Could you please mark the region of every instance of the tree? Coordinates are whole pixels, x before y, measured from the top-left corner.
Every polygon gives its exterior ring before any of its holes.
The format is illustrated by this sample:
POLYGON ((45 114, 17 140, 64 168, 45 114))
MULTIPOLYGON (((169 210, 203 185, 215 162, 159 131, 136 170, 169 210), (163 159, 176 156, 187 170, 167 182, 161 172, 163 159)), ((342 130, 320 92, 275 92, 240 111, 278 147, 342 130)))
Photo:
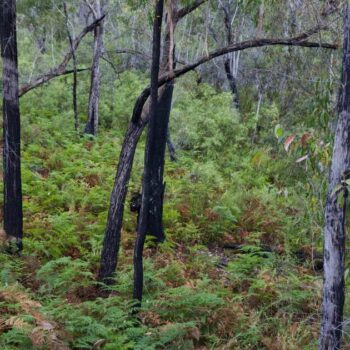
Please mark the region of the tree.
MULTIPOLYGON (((98 279, 107 284, 113 283, 112 277, 117 265, 117 258, 119 250, 121 230, 124 212, 124 205, 127 193, 127 184, 130 177, 135 152, 138 141, 149 119, 149 113, 150 103, 145 101, 146 104, 139 110, 141 114, 136 118, 130 121, 127 132, 125 136, 120 155, 114 186, 111 195, 109 211, 108 216, 100 262, 100 267, 98 275, 98 279)), ((176 7, 172 2, 167 11, 173 14, 168 14, 167 23, 164 39, 164 55, 161 70, 165 76, 174 71, 172 66, 174 46, 173 33, 178 22, 197 8, 207 0, 198 0, 186 7, 182 8, 175 12, 176 7)), ((162 128, 163 132, 168 129, 168 123, 171 106, 173 83, 173 79, 169 79, 167 83, 159 89, 158 98, 158 103, 159 107, 158 112, 161 116, 164 123, 162 128)), ((156 231, 149 227, 147 231, 156 235, 160 241, 164 237, 162 225, 162 219, 163 177, 161 174, 156 180, 153 187, 157 187, 160 191, 157 197, 160 200, 156 204, 160 211, 156 212, 156 215, 152 215, 150 222, 154 223, 157 219, 158 224, 156 231)), ((158 160, 158 166, 163 167, 164 159, 162 155, 158 160)))
POLYGON ((77 100, 77 62, 75 50, 73 43, 74 41, 69 29, 69 20, 66 2, 64 2, 63 7, 66 20, 66 25, 67 33, 69 41, 72 54, 73 66, 73 78, 72 93, 73 101, 74 123, 75 129, 78 133, 79 127, 78 113, 77 100))
POLYGON ((157 0, 155 10, 153 29, 153 41, 152 60, 151 77, 150 98, 149 123, 145 151, 145 155, 142 196, 140 213, 134 252, 134 283, 133 298, 142 301, 143 285, 143 251, 148 224, 149 216, 149 207, 151 199, 151 184, 153 180, 152 175, 152 170, 154 159, 156 155, 156 142, 157 132, 161 123, 160 116, 157 112, 158 102, 158 79, 160 68, 161 36, 164 1, 165 0, 157 0))
POLYGON ((18 72, 17 42, 16 19, 16 0, 3 0, 1 3, 1 53, 3 61, 3 129, 4 148, 3 150, 4 178, 4 230, 8 236, 15 238, 18 249, 22 250, 23 224, 22 195, 21 170, 20 139, 20 120, 19 97, 18 72))
POLYGON ((321 350, 340 349, 341 344, 343 313, 345 294, 344 278, 345 258, 346 216, 348 192, 347 183, 350 173, 350 5, 347 3, 345 11, 344 22, 344 33, 343 62, 341 82, 341 90, 339 95, 338 108, 338 120, 333 149, 332 163, 329 180, 328 193, 325 209, 324 244, 324 276, 323 299, 322 311, 323 311, 319 348, 321 350))
MULTIPOLYGON (((100 22, 94 29, 94 39, 93 60, 91 70, 91 80, 89 97, 88 110, 88 120, 85 127, 85 133, 95 135, 97 134, 99 119, 99 105, 100 83, 100 58, 102 54, 103 48, 103 22, 100 22)), ((95 0, 94 5, 90 5, 89 0, 86 0, 93 14, 95 20, 101 17, 102 12, 101 8, 101 4, 100 0, 95 0)))

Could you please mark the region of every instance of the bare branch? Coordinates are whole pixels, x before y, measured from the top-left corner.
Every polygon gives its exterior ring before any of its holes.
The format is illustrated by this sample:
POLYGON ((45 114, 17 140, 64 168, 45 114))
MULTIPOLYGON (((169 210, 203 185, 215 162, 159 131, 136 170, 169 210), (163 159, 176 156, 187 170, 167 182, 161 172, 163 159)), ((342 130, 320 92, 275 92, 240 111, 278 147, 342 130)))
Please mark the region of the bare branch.
POLYGON ((74 39, 73 44, 69 49, 63 59, 61 63, 56 67, 38 77, 34 80, 32 82, 26 83, 20 86, 19 93, 19 97, 23 96, 27 92, 45 83, 54 78, 65 74, 67 65, 72 58, 74 53, 77 49, 82 39, 90 32, 104 19, 106 15, 105 14, 83 29, 81 33, 74 39))
MULTIPOLYGON (((158 81, 159 87, 172 80, 183 75, 201 65, 217 57, 219 57, 231 52, 241 51, 246 49, 267 46, 298 46, 312 48, 318 48, 337 49, 338 45, 335 44, 306 41, 306 39, 323 28, 316 27, 318 28, 313 28, 292 38, 280 39, 264 38, 245 41, 229 45, 214 51, 204 56, 194 63, 189 64, 182 68, 168 73, 161 76, 158 81)), ((150 88, 147 87, 138 98, 133 111, 132 120, 134 124, 139 122, 143 107, 150 94, 150 88)))
POLYGON ((186 7, 182 8, 176 12, 175 17, 174 15, 175 22, 177 22, 179 21, 187 15, 195 10, 200 6, 208 0, 197 0, 193 2, 193 4, 186 7))

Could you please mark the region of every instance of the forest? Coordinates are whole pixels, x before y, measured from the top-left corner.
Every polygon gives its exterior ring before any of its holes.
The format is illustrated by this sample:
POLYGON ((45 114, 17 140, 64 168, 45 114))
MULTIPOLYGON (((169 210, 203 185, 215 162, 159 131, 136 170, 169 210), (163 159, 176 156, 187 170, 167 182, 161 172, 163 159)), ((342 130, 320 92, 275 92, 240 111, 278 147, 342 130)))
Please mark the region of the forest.
POLYGON ((347 237, 350 177, 350 0, 0 0, 0 77, 2 181, 0 201, 0 349, 7 350, 177 350, 325 350, 350 349, 350 243, 347 237))

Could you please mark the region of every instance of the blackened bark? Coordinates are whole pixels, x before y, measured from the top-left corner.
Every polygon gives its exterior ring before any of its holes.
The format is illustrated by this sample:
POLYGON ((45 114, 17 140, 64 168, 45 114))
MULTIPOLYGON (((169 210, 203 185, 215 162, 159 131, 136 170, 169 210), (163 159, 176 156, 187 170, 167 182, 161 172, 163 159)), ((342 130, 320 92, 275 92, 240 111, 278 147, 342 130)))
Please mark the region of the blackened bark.
MULTIPOLYGON (((145 106, 141 117, 139 123, 134 123, 130 122, 125 136, 120 155, 112 193, 111 193, 109 210, 104 238, 103 246, 101 254, 100 267, 98 275, 98 280, 108 285, 113 284, 112 276, 117 266, 117 259, 120 245, 121 229, 123 220, 124 208, 128 187, 127 187, 132 169, 134 156, 138 142, 143 131, 149 120, 149 101, 145 106)), ((159 91, 159 104, 164 92, 164 86, 159 91)))
POLYGON ((348 191, 346 185, 346 180, 349 176, 350 164, 350 6, 347 4, 344 25, 344 43, 343 50, 342 89, 339 99, 338 107, 340 112, 335 137, 327 200, 325 210, 324 245, 324 269, 323 308, 322 322, 319 346, 319 350, 329 350, 340 349, 341 344, 343 313, 345 294, 344 278, 345 260, 346 213, 348 191), (336 189, 340 185, 344 186, 342 190, 336 189))
POLYGON ((163 97, 158 104, 154 140, 153 152, 150 156, 150 189, 149 208, 147 226, 147 234, 155 236, 158 242, 164 241, 165 235, 163 225, 163 204, 165 188, 163 181, 165 155, 168 133, 169 120, 171 109, 173 91, 174 87, 173 83, 166 83, 163 97))
POLYGON ((22 249, 23 225, 22 196, 21 175, 20 140, 20 121, 19 98, 18 73, 17 43, 16 34, 16 0, 1 0, 1 52, 3 60, 3 115, 4 119, 3 126, 3 139, 4 144, 3 155, 4 177, 4 230, 8 236, 16 237, 18 248, 22 249))
MULTIPOLYGON (((100 59, 102 54, 103 48, 103 22, 102 22, 94 28, 94 46, 93 59, 91 71, 91 80, 89 97, 88 112, 88 120, 85 127, 85 133, 95 135, 97 134, 99 119, 99 106, 100 84, 100 59)), ((101 17, 101 5, 100 0, 95 0, 95 19, 101 17)))
POLYGON ((100 267, 98 276, 98 280, 108 285, 113 284, 112 277, 117 265, 117 260, 120 243, 120 236, 123 219, 125 198, 127 193, 127 184, 129 180, 132 168, 135 151, 139 139, 146 124, 144 121, 139 124, 130 123, 122 147, 119 160, 117 172, 113 189, 111 196, 110 205, 102 252, 101 254, 100 267))
MULTIPOLYGON (((172 99, 174 87, 174 80, 165 84, 162 96, 158 103, 155 121, 155 131, 153 143, 153 150, 150 156, 149 165, 150 163, 150 191, 149 208, 147 224, 147 234, 155 236, 158 242, 164 241, 165 235, 163 225, 163 206, 165 187, 163 180, 166 146, 168 138, 168 131, 169 121, 172 104, 172 99)), ((176 1, 172 0, 168 4, 166 19, 166 24, 163 47, 163 56, 162 60, 161 73, 170 72, 175 68, 174 41, 174 33, 176 25, 176 1)))
POLYGON ((239 105, 239 98, 237 85, 236 78, 233 73, 231 69, 231 60, 228 58, 227 58, 224 63, 225 70, 226 74, 229 84, 233 97, 233 103, 237 110, 239 110, 240 106, 239 105))
POLYGON ((143 181, 143 187, 140 213, 138 229, 134 252, 134 284, 133 297, 141 302, 143 291, 143 250, 148 224, 148 216, 151 190, 152 174, 151 170, 152 166, 152 155, 156 152, 154 143, 157 132, 157 116, 158 94, 158 79, 160 68, 161 31, 163 14, 164 0, 157 0, 155 8, 155 14, 153 30, 153 44, 152 57, 151 80, 150 108, 149 117, 149 121, 147 139, 145 151, 145 161, 143 181))
POLYGON ((70 32, 69 27, 69 20, 66 2, 64 2, 64 11, 66 19, 66 25, 67 33, 69 41, 72 54, 73 66, 73 79, 72 92, 73 102, 74 122, 74 126, 76 131, 80 130, 79 129, 78 111, 77 102, 77 62, 75 50, 74 45, 74 41, 70 32))

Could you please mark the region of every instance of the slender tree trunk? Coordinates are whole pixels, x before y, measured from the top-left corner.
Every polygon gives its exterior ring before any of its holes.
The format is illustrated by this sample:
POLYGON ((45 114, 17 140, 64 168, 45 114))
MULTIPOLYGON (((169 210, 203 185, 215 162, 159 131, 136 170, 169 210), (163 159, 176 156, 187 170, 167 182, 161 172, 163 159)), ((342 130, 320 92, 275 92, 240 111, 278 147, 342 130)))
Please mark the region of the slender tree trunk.
MULTIPOLYGON (((88 109, 88 120, 85 127, 85 133, 88 134, 96 135, 98 130, 99 116, 99 106, 100 84, 100 58, 102 54, 103 48, 103 22, 94 28, 94 46, 93 59, 91 71, 91 81, 89 98, 88 109)), ((101 5, 100 0, 95 0, 95 11, 94 13, 95 19, 101 17, 101 5)))
POLYGON ((78 111, 77 102, 77 62, 75 50, 74 45, 74 41, 69 29, 69 20, 66 2, 64 2, 64 11, 66 19, 66 25, 67 33, 72 53, 73 67, 73 79, 72 92, 73 102, 74 122, 74 126, 76 131, 80 130, 79 129, 78 111))
POLYGON ((120 243, 120 236, 123 219, 125 198, 127 193, 127 184, 129 180, 132 168, 134 156, 137 144, 144 128, 147 122, 142 122, 139 124, 130 123, 122 147, 119 160, 117 172, 113 189, 111 196, 111 202, 108 215, 107 225, 105 233, 103 247, 101 255, 100 266, 98 277, 99 281, 109 284, 113 283, 112 277, 117 265, 117 259, 120 243))
POLYGON ((141 302, 143 291, 143 251, 146 234, 148 226, 149 214, 149 204, 151 199, 152 183, 152 166, 154 162, 154 156, 157 150, 155 142, 160 126, 159 114, 157 114, 158 96, 158 80, 160 68, 161 31, 163 14, 164 0, 157 0, 155 8, 155 14, 153 30, 153 46, 152 59, 151 82, 150 106, 148 132, 145 153, 145 161, 143 181, 143 187, 140 212, 138 229, 134 252, 134 284, 133 297, 141 302))
POLYGON ((1 0, 1 50, 3 61, 3 115, 4 119, 3 126, 3 138, 4 146, 3 150, 4 182, 4 229, 6 234, 17 239, 18 250, 22 248, 23 226, 22 195, 21 179, 20 134, 20 120, 19 97, 18 74, 17 42, 16 37, 16 0, 1 0))
POLYGON ((319 350, 329 350, 340 349, 342 333, 343 310, 345 295, 344 276, 345 258, 346 214, 348 191, 345 181, 349 178, 350 172, 350 7, 347 3, 344 24, 343 70, 342 68, 342 88, 340 93, 338 106, 340 111, 335 137, 333 152, 332 165, 330 174, 328 194, 326 203, 325 214, 324 241, 324 278, 323 301, 323 315, 319 346, 319 350), (340 184, 343 188, 338 190, 340 184))
POLYGON ((237 110, 239 111, 240 107, 239 102, 239 97, 237 83, 236 78, 233 73, 231 69, 231 60, 228 58, 227 58, 224 63, 225 70, 226 74, 229 84, 233 97, 233 103, 237 110))

